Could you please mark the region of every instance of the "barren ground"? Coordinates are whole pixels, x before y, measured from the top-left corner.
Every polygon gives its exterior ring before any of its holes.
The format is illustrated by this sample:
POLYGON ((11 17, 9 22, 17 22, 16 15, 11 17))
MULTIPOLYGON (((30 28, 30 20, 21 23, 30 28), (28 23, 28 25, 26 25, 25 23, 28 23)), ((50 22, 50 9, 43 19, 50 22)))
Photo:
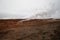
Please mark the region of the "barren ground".
POLYGON ((2 20, 1 18, 0 23, 0 40, 60 40, 60 19, 52 20, 54 19, 36 19, 27 21, 19 22, 23 19, 16 19, 2 20))

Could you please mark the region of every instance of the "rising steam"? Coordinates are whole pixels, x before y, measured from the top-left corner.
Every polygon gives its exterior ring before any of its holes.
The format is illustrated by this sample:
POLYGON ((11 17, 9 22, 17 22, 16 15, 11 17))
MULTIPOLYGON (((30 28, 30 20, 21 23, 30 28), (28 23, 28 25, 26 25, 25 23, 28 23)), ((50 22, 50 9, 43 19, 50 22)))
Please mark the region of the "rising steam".
POLYGON ((56 18, 60 19, 60 0, 0 0, 1 1, 0 4, 0 18, 5 19, 27 19, 25 20, 34 19, 44 19, 53 18, 58 19, 56 18))

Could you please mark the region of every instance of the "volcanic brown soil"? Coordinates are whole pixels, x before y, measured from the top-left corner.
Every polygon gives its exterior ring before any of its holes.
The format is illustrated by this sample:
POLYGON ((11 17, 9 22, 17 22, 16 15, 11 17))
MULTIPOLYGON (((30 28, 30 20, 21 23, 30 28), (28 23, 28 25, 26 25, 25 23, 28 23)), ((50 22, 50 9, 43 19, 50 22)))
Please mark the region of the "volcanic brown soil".
POLYGON ((20 21, 25 19, 4 19, 6 20, 0 19, 0 40, 60 40, 60 19, 34 19, 26 21, 22 21, 22 22, 20 21))

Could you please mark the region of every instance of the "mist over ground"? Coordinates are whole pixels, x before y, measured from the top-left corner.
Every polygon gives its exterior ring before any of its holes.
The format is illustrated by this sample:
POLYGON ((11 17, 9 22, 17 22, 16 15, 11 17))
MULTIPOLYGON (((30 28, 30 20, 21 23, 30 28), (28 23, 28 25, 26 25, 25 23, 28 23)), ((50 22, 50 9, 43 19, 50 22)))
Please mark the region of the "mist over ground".
POLYGON ((31 18, 29 19, 34 18, 40 19, 43 18, 41 19, 48 18, 56 18, 60 19, 60 0, 0 0, 0 19, 4 19, 17 18, 17 19, 20 18, 18 19, 24 18, 22 19, 27 18, 31 18))

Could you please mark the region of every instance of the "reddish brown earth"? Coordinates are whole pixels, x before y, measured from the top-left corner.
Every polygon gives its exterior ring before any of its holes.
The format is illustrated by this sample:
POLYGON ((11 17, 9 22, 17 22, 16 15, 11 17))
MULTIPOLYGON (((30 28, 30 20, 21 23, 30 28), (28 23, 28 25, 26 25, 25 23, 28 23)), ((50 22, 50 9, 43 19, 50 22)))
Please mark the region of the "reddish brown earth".
POLYGON ((54 19, 37 19, 31 20, 20 22, 20 21, 24 19, 11 19, 5 20, 7 19, 3 20, 1 18, 0 23, 0 40, 60 40, 60 19, 52 20, 54 19))

